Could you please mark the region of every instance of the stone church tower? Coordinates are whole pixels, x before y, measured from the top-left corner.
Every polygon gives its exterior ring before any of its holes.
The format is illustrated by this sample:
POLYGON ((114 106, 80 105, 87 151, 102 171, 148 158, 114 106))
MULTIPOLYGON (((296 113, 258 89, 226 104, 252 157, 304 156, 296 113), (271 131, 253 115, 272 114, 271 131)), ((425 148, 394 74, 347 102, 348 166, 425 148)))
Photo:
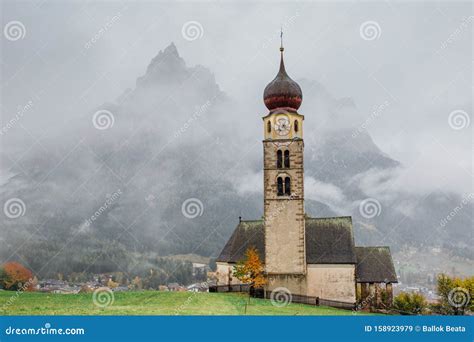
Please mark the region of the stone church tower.
POLYGON ((306 260, 305 241, 304 182, 303 153, 304 148, 303 133, 303 116, 296 111, 302 103, 302 91, 298 84, 289 77, 285 69, 283 57, 284 48, 280 47, 281 58, 279 71, 275 78, 267 85, 264 91, 264 102, 270 113, 263 117, 264 131, 264 220, 265 242, 265 268, 268 278, 270 291, 273 283, 302 293, 305 289, 306 260))

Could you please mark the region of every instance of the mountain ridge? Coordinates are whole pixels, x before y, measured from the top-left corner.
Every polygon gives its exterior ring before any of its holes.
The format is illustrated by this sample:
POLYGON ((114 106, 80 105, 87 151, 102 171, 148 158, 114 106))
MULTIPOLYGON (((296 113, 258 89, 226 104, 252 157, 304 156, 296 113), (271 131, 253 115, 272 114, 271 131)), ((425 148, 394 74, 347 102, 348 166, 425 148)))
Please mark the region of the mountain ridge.
MULTIPOLYGON (((205 256, 216 256, 234 229, 239 217, 258 218, 263 213, 262 182, 258 181, 262 165, 261 147, 257 128, 248 129, 245 117, 253 115, 244 104, 240 104, 221 90, 210 70, 201 66, 188 67, 173 43, 151 60, 144 75, 137 78, 135 88, 125 92, 113 103, 106 103, 95 110, 107 110, 113 115, 114 125, 101 131, 90 122, 93 113, 53 141, 55 145, 39 156, 25 157, 20 167, 13 165, 10 169, 13 175, 0 189, 4 198, 17 197, 25 201, 26 214, 17 220, 2 217, 4 229, 0 234, 0 257, 24 261, 43 276, 87 270, 93 260, 103 260, 94 270, 117 268, 130 271, 135 263, 135 254, 156 253, 160 255, 186 254, 193 253, 205 256), (197 198, 201 204, 200 215, 190 218, 183 214, 183 202, 197 198), (89 225, 84 224, 119 190, 121 194, 89 225), (256 173, 254 185, 249 176, 256 173), (244 186, 252 191, 238 191, 244 186)), ((429 198, 411 197, 398 188, 386 199, 386 194, 380 197, 381 212, 370 219, 361 215, 359 207, 363 200, 373 197, 363 180, 376 171, 382 174, 376 184, 391 182, 391 174, 403 168, 402 164, 381 151, 366 131, 359 131, 355 117, 359 115, 353 99, 335 99, 320 83, 314 82, 304 100, 305 108, 319 116, 305 126, 305 173, 307 189, 306 209, 313 216, 352 215, 358 244, 390 244, 395 251, 407 245, 441 246, 448 240, 453 251, 469 237, 468 221, 460 215, 453 220, 454 239, 450 239, 451 232, 444 229, 438 234, 427 236, 427 232, 439 223, 448 208, 438 202, 444 195, 436 192, 429 198), (424 216, 408 215, 399 208, 402 203, 418 202, 416 209, 424 216)), ((450 194, 449 204, 460 200, 458 195, 450 194)))

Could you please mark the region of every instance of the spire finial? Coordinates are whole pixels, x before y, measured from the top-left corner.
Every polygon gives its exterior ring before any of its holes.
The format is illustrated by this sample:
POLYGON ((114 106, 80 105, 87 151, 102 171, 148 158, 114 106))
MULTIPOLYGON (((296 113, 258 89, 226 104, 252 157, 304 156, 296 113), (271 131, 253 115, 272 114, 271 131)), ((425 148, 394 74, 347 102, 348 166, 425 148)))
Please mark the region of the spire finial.
POLYGON ((282 25, 281 27, 280 34, 280 38, 281 42, 280 51, 282 52, 284 51, 283 42, 283 34, 282 25))

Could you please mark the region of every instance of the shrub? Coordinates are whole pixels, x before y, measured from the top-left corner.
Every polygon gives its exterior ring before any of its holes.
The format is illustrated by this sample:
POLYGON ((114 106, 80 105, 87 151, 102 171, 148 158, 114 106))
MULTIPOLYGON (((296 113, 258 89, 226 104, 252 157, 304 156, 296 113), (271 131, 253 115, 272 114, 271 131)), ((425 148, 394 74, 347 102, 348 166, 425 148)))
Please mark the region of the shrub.
POLYGON ((440 274, 437 278, 437 293, 440 298, 439 304, 436 308, 436 312, 442 314, 446 314, 463 315, 467 309, 473 311, 474 305, 473 301, 474 293, 474 277, 468 277, 463 279, 454 277, 450 277, 444 274, 440 274))
POLYGON ((0 269, 0 289, 5 289, 6 287, 6 285, 9 280, 8 274, 6 272, 3 267, 1 268, 0 269))
POLYGON ((424 296, 418 293, 412 293, 402 292, 394 298, 393 308, 403 315, 418 314, 422 314, 425 309, 427 305, 426 300, 424 296))

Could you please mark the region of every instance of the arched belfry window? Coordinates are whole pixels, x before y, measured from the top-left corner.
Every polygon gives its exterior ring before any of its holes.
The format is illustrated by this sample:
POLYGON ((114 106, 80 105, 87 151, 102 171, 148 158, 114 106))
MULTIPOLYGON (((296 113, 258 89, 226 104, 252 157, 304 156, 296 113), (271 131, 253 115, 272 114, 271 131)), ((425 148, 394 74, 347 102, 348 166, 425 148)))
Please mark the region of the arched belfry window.
POLYGON ((284 166, 285 168, 289 168, 290 166, 290 159, 289 150, 285 150, 284 155, 284 166))
POLYGON ((291 195, 291 184, 290 177, 286 177, 285 180, 285 195, 291 195))
POLYGON ((299 130, 298 122, 296 119, 294 122, 294 130, 296 134, 299 130))
POLYGON ((270 120, 268 121, 267 122, 267 132, 270 133, 271 133, 271 124, 270 120))
POLYGON ((283 178, 281 176, 277 178, 277 195, 280 196, 290 196, 291 194, 291 182, 290 177, 287 176, 283 178))
POLYGON ((282 177, 278 177, 277 180, 277 195, 280 196, 284 195, 283 182, 283 181, 282 177))
POLYGON ((279 150, 277 152, 277 168, 282 168, 283 166, 282 156, 282 152, 283 151, 279 150))

